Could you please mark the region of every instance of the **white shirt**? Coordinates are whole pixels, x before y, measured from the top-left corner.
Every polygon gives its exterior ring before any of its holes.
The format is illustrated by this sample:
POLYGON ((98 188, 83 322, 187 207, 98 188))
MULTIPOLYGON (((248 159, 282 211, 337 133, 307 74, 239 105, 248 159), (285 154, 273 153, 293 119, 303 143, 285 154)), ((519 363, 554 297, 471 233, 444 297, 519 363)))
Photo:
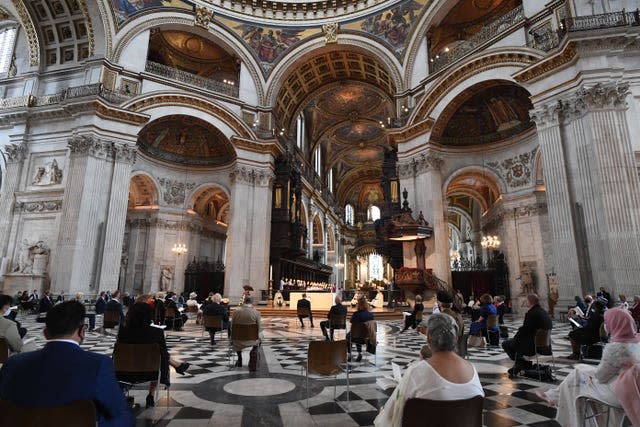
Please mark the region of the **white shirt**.
POLYGON ((419 398, 435 400, 455 400, 468 399, 475 396, 485 396, 475 367, 473 367, 473 376, 469 382, 460 384, 450 382, 442 377, 427 361, 421 360, 412 364, 408 367, 398 385, 380 413, 374 421, 374 426, 395 427, 401 427, 402 417, 405 401, 411 398, 419 398))

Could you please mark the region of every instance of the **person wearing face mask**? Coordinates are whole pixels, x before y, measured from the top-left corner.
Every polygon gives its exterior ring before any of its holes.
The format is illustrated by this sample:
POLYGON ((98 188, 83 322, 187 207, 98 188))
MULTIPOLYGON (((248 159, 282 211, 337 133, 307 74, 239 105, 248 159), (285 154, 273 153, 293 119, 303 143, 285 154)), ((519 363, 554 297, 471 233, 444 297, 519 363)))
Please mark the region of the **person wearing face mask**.
MULTIPOLYGON (((11 311, 12 296, 0 294, 0 310, 2 313, 2 317, 0 317, 0 336, 5 338, 9 347, 10 353, 17 353, 35 350, 35 346, 30 342, 23 342, 19 324, 8 317, 11 311)), ((26 330, 24 332, 26 335, 26 330)))
MULTIPOLYGON (((114 426, 133 426, 134 422, 132 414, 126 405, 125 397, 116 380, 112 360, 107 356, 83 350, 80 346, 85 336, 86 326, 84 322, 85 306, 77 301, 67 301, 54 306, 47 313, 44 334, 49 342, 40 350, 13 356, 7 359, 0 371, 0 400, 8 401, 17 405, 43 407, 62 405, 79 400, 93 400, 97 410, 97 422, 99 427, 114 426)), ((22 420, 15 419, 12 425, 20 425, 22 420)))

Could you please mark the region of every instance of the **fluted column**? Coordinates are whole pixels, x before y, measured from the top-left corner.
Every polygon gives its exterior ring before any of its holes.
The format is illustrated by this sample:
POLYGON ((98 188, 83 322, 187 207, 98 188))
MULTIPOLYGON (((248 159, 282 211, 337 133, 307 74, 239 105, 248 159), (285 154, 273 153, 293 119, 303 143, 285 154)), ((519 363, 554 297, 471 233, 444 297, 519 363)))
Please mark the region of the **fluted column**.
POLYGON ((560 287, 561 297, 570 298, 574 295, 583 293, 582 286, 583 281, 578 266, 578 259, 577 242, 573 214, 572 197, 569 185, 568 169, 559 122, 559 111, 558 104, 552 103, 538 107, 530 113, 531 117, 536 123, 545 177, 548 211, 552 234, 555 264, 547 267, 556 270, 560 287))
POLYGON ((581 203, 591 262, 590 268, 594 276, 594 288, 604 286, 611 290, 613 295, 621 294, 636 294, 640 269, 640 193, 626 113, 627 107, 628 84, 609 83, 580 89, 564 103, 573 114, 567 116, 568 130, 579 148, 577 154, 580 169, 576 181, 581 184, 581 192, 576 195, 581 203))
POLYGON ((24 161, 28 152, 27 146, 24 142, 20 144, 9 144, 4 147, 7 164, 2 179, 2 186, 0 189, 0 263, 3 257, 8 257, 7 251, 13 217, 12 213, 15 200, 15 192, 19 190, 20 178, 22 171, 24 161))
POLYGON ((270 169, 260 168, 240 164, 231 172, 230 177, 233 183, 231 199, 230 221, 227 238, 227 247, 225 277, 225 294, 237 300, 241 294, 243 285, 250 284, 256 291, 255 295, 259 296, 258 289, 267 289, 269 266, 269 260, 271 221, 271 199, 272 195, 271 184, 273 173, 270 169))
POLYGON ((131 170, 135 158, 136 148, 126 143, 113 143, 113 170, 109 192, 108 214, 105 226, 104 246, 99 281, 99 289, 117 289, 118 281, 121 264, 122 249, 125 227, 131 170))

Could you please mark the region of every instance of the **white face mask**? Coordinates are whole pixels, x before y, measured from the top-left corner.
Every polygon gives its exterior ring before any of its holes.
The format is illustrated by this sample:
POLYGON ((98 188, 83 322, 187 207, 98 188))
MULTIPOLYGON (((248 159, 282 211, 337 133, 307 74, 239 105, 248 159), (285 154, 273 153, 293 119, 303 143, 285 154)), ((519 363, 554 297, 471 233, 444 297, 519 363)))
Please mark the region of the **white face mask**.
POLYGON ((12 310, 11 311, 11 307, 9 307, 3 314, 4 317, 9 316, 12 310))

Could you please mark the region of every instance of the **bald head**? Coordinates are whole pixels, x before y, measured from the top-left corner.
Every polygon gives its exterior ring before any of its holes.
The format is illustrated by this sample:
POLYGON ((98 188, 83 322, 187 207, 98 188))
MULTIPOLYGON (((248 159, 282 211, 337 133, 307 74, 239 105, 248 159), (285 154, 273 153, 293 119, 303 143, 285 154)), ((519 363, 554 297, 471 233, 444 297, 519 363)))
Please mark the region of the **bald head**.
POLYGON ((336 305, 340 305, 342 302, 341 297, 337 295, 336 295, 335 299, 335 303, 336 305))
POLYGON ((527 299, 530 306, 533 306, 539 304, 539 297, 535 294, 531 294, 527 296, 527 299))

